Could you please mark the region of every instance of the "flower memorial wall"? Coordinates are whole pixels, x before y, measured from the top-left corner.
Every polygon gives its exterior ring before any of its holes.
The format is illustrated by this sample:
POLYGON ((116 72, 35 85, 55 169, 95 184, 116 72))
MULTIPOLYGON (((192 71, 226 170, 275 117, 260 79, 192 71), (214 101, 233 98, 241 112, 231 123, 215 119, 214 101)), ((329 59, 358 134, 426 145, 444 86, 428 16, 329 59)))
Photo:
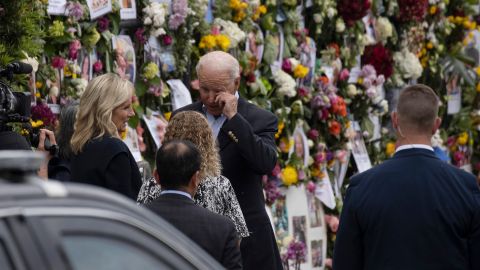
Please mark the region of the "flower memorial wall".
MULTIPOLYGON (((266 199, 286 267, 322 269, 329 266, 343 196, 350 176, 377 164, 393 155, 395 148, 395 138, 388 118, 402 88, 411 83, 423 83, 432 87, 441 99, 442 127, 432 140, 436 154, 445 161, 478 175, 480 170, 480 81, 479 51, 480 47, 480 20, 478 3, 474 0, 312 0, 308 1, 242 0, 121 0, 98 1, 92 0, 0 1, 0 64, 4 66, 14 60, 21 60, 32 65, 35 71, 29 76, 16 75, 12 83, 13 89, 32 92, 36 102, 32 109, 31 125, 33 129, 55 127, 59 108, 79 98, 91 78, 106 72, 115 72, 135 82, 136 94, 134 104, 136 115, 130 122, 131 131, 138 137, 138 150, 146 160, 152 160, 173 107, 198 97, 195 66, 200 56, 212 50, 228 51, 238 59, 241 65, 240 95, 277 115, 279 124, 275 137, 278 148, 278 164, 272 172, 264 177, 266 199)), ((32 131, 14 123, 15 130, 27 136, 32 131)))

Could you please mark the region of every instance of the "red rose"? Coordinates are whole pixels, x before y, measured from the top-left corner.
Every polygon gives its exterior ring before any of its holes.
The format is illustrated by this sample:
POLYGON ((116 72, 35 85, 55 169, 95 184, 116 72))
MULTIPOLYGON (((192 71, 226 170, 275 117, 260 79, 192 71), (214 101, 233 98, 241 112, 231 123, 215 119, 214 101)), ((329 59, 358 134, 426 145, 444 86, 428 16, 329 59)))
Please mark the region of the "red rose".
POLYGON ((340 0, 337 2, 338 12, 342 17, 348 26, 352 26, 357 21, 366 16, 371 4, 369 0, 340 0))
POLYGON ((375 45, 371 45, 366 47, 364 53, 361 58, 362 65, 366 65, 368 64, 372 65, 375 69, 378 75, 383 74, 386 80, 392 75, 393 71, 393 60, 390 51, 383 46, 383 45, 379 43, 375 45))
POLYGON ((418 22, 422 20, 425 16, 428 8, 428 0, 398 0, 399 10, 399 12, 398 19, 403 22, 407 22, 414 21, 418 22))

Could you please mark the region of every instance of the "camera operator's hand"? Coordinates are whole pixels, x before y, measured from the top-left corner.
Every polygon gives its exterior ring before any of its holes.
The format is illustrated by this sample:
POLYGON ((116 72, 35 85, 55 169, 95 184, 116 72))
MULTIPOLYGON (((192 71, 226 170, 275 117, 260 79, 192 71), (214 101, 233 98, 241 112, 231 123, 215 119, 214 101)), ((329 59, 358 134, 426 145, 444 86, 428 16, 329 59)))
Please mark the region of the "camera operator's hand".
POLYGON ((37 173, 38 175, 39 176, 43 178, 48 179, 48 164, 49 160, 53 157, 50 151, 49 152, 46 148, 46 139, 48 139, 49 143, 47 143, 47 144, 56 145, 56 140, 53 132, 49 130, 45 129, 40 129, 39 140, 38 146, 37 150, 42 151, 47 153, 47 158, 43 164, 41 166, 37 173))
POLYGON ((48 152, 45 148, 45 141, 47 137, 51 145, 56 145, 56 140, 53 131, 51 131, 47 129, 40 129, 38 149, 39 150, 48 152))

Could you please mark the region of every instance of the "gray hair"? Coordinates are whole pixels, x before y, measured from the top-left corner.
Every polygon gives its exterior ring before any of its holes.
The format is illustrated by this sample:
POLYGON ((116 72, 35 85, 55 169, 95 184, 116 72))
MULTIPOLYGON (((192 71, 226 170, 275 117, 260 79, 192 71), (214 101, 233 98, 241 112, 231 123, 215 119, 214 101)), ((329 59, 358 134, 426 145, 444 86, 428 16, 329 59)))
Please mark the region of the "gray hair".
POLYGON ((231 55, 225 52, 221 51, 214 51, 206 54, 202 56, 196 66, 197 77, 199 73, 206 65, 218 71, 223 72, 221 71, 229 72, 232 81, 236 79, 240 76, 240 66, 238 61, 231 55))
POLYGON ((72 150, 70 142, 72 136, 74 132, 74 127, 76 115, 78 108, 78 101, 76 101, 63 108, 60 114, 59 125, 59 130, 57 131, 56 138, 59 148, 59 152, 58 154, 61 159, 69 160, 72 155, 72 150))

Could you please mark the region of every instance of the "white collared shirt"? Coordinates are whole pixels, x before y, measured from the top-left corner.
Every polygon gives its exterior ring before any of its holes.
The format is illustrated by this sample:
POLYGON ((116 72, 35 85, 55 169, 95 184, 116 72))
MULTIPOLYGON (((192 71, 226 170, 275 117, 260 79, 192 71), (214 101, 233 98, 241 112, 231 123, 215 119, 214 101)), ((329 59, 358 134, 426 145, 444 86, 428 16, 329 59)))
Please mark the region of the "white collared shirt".
POLYGON ((161 195, 168 194, 176 194, 185 196, 189 198, 190 199, 192 199, 191 195, 188 193, 183 191, 177 190, 165 190, 160 193, 161 195))
POLYGON ((407 144, 398 147, 395 152, 396 153, 403 150, 410 149, 424 149, 429 150, 433 152, 434 152, 434 150, 431 146, 423 144, 407 144))
MULTIPOLYGON (((206 108, 204 104, 202 107, 202 109, 206 116, 208 122, 211 128, 213 133, 214 139, 217 139, 220 129, 223 125, 227 119, 227 118, 224 114, 220 114, 222 115, 216 117, 209 113, 206 108)), ((235 96, 238 100, 239 96, 238 91, 235 92, 235 96)))

